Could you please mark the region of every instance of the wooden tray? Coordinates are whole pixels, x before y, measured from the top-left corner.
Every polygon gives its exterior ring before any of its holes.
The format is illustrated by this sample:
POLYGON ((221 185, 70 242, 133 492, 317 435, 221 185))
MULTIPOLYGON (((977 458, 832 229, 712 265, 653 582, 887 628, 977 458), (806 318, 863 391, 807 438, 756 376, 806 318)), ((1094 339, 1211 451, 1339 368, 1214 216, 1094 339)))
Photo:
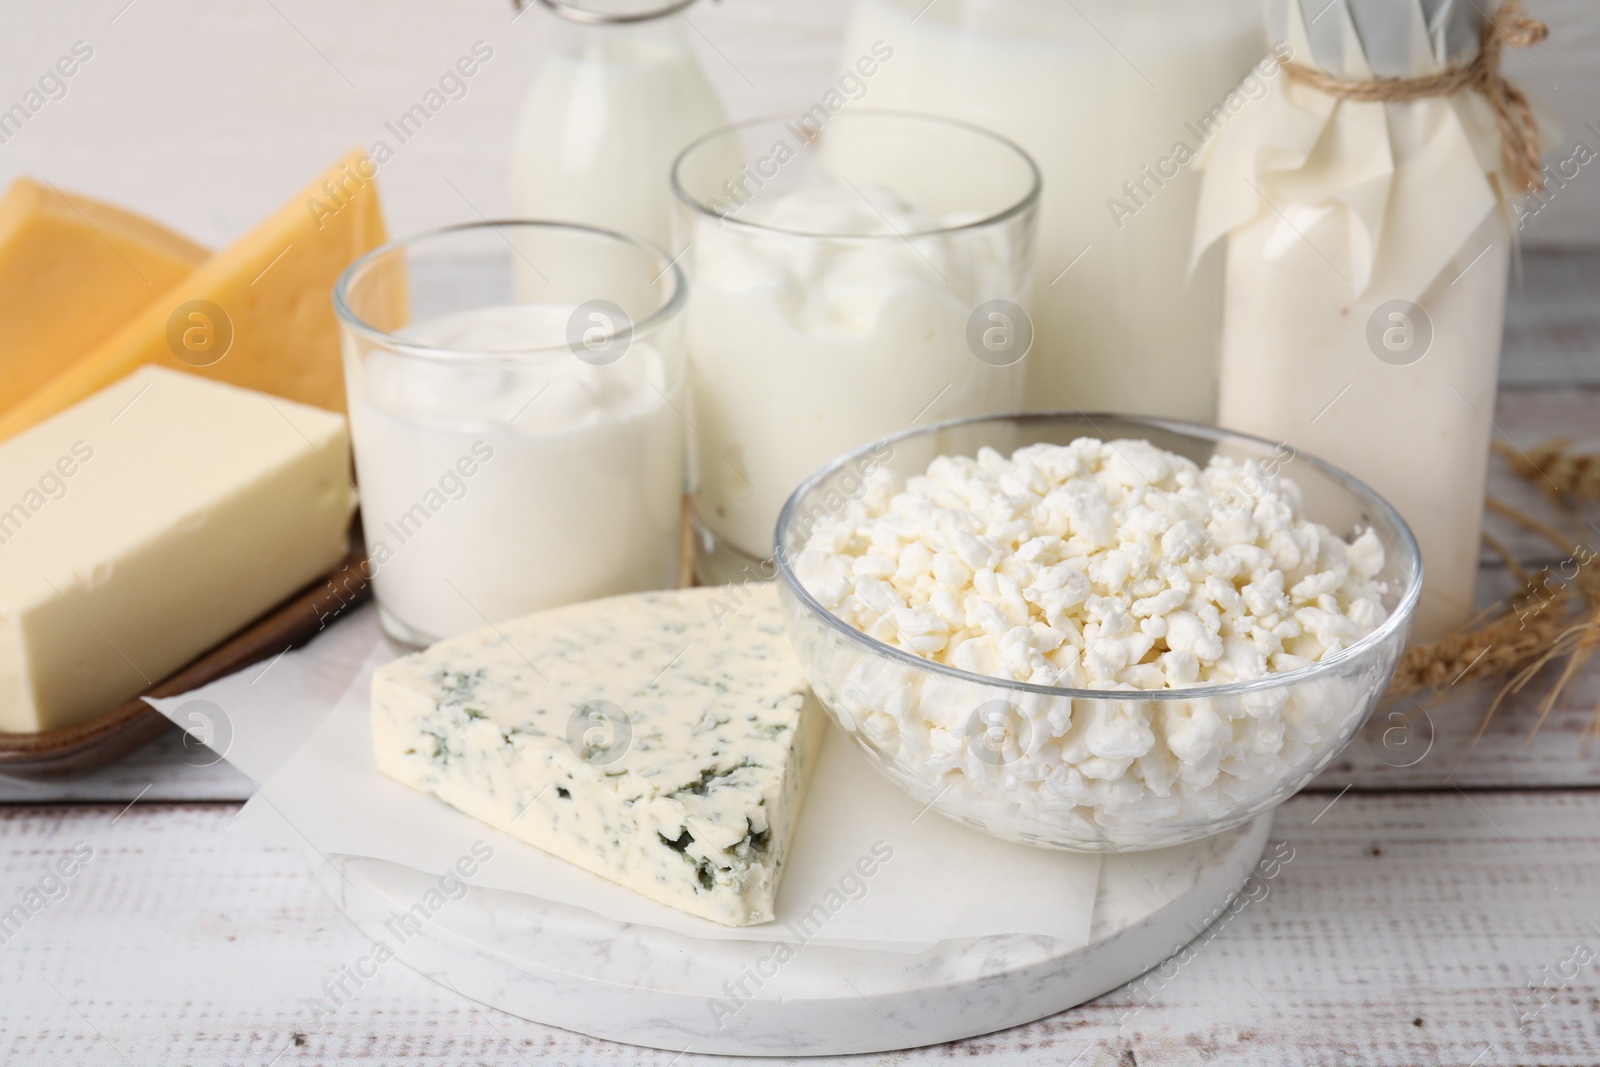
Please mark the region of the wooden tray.
POLYGON ((337 571, 294 595, 240 632, 134 698, 104 714, 72 726, 28 734, 0 733, 0 773, 16 777, 41 778, 79 774, 101 767, 176 727, 141 698, 145 696, 177 696, 311 640, 333 620, 368 599, 371 587, 361 576, 366 573, 366 559, 358 522, 352 531, 352 549, 337 571))

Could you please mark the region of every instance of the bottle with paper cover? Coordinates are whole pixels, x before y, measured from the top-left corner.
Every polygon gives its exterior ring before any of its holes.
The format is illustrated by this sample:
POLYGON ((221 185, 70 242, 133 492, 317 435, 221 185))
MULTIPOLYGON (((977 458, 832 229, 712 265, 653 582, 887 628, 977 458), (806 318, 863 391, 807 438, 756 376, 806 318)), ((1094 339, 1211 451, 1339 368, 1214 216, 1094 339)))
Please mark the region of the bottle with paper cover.
POLYGON ((1320 0, 1273 0, 1268 28, 1289 62, 1271 82, 1266 105, 1236 115, 1200 159, 1204 174, 1194 252, 1195 260, 1226 238, 1227 258, 1218 422, 1228 427, 1269 437, 1344 466, 1393 502, 1418 537, 1427 574, 1413 639, 1431 641, 1460 627, 1473 616, 1483 502, 1512 244, 1510 205, 1536 173, 1537 128, 1526 101, 1499 74, 1499 41, 1544 33, 1511 3, 1489 21, 1477 5, 1385 0, 1320 0))

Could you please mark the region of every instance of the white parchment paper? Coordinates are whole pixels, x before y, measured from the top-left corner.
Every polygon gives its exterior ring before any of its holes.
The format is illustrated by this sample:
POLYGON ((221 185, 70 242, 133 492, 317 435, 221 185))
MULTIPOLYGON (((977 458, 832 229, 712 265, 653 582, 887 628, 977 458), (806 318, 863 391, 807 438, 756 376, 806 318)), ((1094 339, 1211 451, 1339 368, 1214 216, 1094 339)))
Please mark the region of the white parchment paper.
MULTIPOLYGON (((1339 210, 1345 215, 1350 257, 1343 269, 1357 296, 1372 290, 1391 299, 1419 300, 1490 212, 1500 209, 1511 223, 1511 179, 1504 171, 1499 128, 1488 103, 1479 91, 1391 102, 1339 99, 1280 75, 1268 60, 1265 105, 1240 110, 1201 151, 1198 164, 1204 170, 1191 265, 1215 242, 1247 225, 1292 226, 1290 220, 1318 210, 1339 210)), ((1268 19, 1272 34, 1295 63, 1348 79, 1432 74, 1475 56, 1482 19, 1499 5, 1459 0, 1268 0, 1268 19)), ((1533 104, 1545 149, 1556 144, 1557 118, 1535 98, 1533 104)))
POLYGON ((369 717, 370 678, 375 668, 400 654, 382 635, 371 607, 355 613, 307 646, 179 697, 150 700, 163 714, 216 748, 259 786, 235 825, 271 843, 314 850, 319 854, 373 857, 432 873, 445 873, 480 840, 494 851, 468 882, 591 910, 613 920, 654 926, 702 938, 780 941, 912 950, 946 939, 1022 933, 1048 936, 1079 945, 1087 943, 1100 867, 1100 858, 1031 848, 996 840, 925 810, 877 773, 841 730, 830 728, 803 810, 780 891, 776 922, 748 928, 730 928, 678 912, 566 863, 378 773, 372 756, 369 717))

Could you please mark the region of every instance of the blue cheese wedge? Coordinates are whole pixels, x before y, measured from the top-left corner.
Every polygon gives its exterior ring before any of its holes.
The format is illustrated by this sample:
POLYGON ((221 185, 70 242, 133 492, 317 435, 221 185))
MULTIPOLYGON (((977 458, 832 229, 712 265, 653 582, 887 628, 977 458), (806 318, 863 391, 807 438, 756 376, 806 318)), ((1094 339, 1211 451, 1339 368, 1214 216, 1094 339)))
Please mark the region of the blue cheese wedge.
POLYGON ((383 773, 554 855, 666 905, 727 925, 750 925, 772 920, 781 872, 825 723, 789 644, 774 590, 706 588, 621 596, 542 612, 435 645, 379 668, 373 680, 372 721, 377 765, 383 773))

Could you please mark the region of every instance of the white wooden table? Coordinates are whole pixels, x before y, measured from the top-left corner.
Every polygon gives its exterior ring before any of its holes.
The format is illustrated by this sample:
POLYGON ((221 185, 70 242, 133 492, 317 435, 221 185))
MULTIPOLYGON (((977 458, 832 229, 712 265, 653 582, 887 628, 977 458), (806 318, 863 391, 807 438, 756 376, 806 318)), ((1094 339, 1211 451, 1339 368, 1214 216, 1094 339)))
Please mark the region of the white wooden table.
MULTIPOLYGON (((1581 736, 1600 697, 1600 665, 1586 670, 1537 734, 1530 735, 1538 692, 1509 701, 1468 754, 1487 698, 1482 690, 1458 692, 1431 712, 1431 748, 1413 767, 1390 767, 1371 738, 1359 737, 1323 778, 1279 811, 1273 834, 1295 851, 1265 898, 1248 906, 1197 950, 1193 959, 1052 1018, 986 1037, 866 1060, 870 1062, 1099 1065, 1119 1067, 1205 1064, 1574 1065, 1600 1063, 1600 744, 1581 736)), ((18 928, 0 928, 0 1063, 97 1065, 377 1063, 471 1064, 600 1063, 671 1065, 674 1054, 614 1045, 511 1017, 454 995, 394 961, 332 1017, 319 1020, 306 1002, 371 948, 319 890, 301 853, 260 848, 227 829, 250 784, 224 764, 195 768, 172 735, 90 779, 46 785, 0 779, 0 914, 32 889, 57 896, 18 928), (47 880, 52 864, 74 851, 92 854, 61 887, 47 880)), ((1521 447, 1557 434, 1600 435, 1599 255, 1531 255, 1509 316, 1506 382, 1494 422, 1521 447)), ((1497 463, 1494 493, 1550 515, 1544 500, 1497 463)), ((1549 549, 1495 520, 1494 531, 1529 555, 1551 556, 1549 549)), ((1495 566, 1485 571, 1484 596, 1506 589, 1507 574, 1495 566)))
MULTIPOLYGON (((1600 1064, 1600 745, 1580 737, 1600 694, 1600 666, 1592 666, 1530 739, 1536 693, 1509 702, 1468 755, 1486 694, 1459 693, 1432 714, 1433 745, 1414 767, 1389 767, 1361 737, 1313 788, 1280 809, 1273 835, 1293 845, 1295 860, 1182 967, 1025 1028, 865 1062, 1064 1065, 1317 1064, 1600 1064)), ((171 735, 97 776, 52 786, 0 779, 0 1064, 101 1065, 369 1063, 478 1064, 672 1064, 674 1055, 591 1040, 473 1005, 393 962, 320 1025, 304 1002, 371 948, 321 893, 299 853, 264 850, 227 831, 250 783, 224 765, 192 767, 171 735), (18 928, 3 915, 31 890, 56 897, 18 928), (66 883, 49 882, 51 865, 77 849, 89 857, 66 883)), ((103 0, 95 5, 13 5, 0 12, 0 59, 7 105, 77 36, 93 39, 96 66, 0 157, 0 181, 24 170, 144 209, 213 244, 233 238, 351 142, 368 139, 465 44, 482 35, 500 51, 473 98, 385 172, 385 192, 395 233, 458 220, 462 207, 439 197, 447 175, 489 214, 504 212, 504 138, 541 42, 535 19, 510 28, 504 0, 395 7, 377 2, 206 5, 197 0, 103 0)), ((1508 316, 1505 386, 1494 419, 1519 446, 1564 433, 1600 435, 1600 255, 1531 254, 1508 316)), ((695 44, 736 117, 768 113, 813 100, 833 71, 846 0, 808 0, 807 4, 733 3, 697 7, 695 44)), ((1567 115, 1563 158, 1600 93, 1591 54, 1600 25, 1588 0, 1537 0, 1558 37, 1531 58, 1511 57, 1517 74, 1567 115)), ((1600 184, 1584 176, 1528 232, 1548 242, 1595 239, 1600 184)), ((1543 508, 1538 491, 1496 467, 1494 492, 1525 507, 1543 508)), ((1550 554, 1534 540, 1496 521, 1494 532, 1527 553, 1550 554)), ((1503 593, 1509 576, 1491 566, 1483 595, 1503 593)))

